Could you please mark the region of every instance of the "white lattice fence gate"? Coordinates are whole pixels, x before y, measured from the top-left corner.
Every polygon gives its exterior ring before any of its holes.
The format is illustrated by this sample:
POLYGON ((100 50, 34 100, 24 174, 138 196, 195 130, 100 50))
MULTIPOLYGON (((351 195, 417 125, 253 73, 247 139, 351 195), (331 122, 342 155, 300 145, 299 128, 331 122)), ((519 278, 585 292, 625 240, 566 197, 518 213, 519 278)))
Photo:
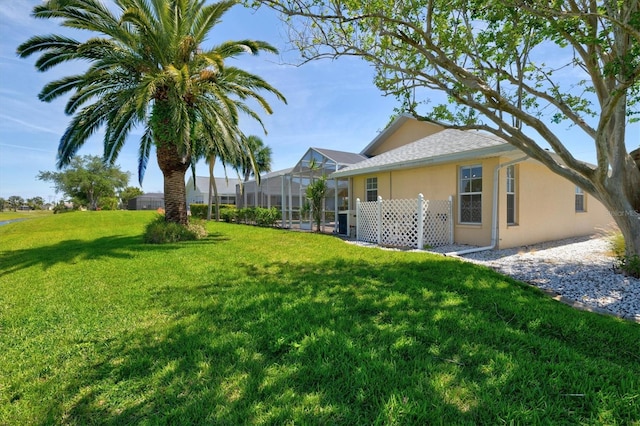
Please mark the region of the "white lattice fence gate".
POLYGON ((423 210, 423 246, 429 246, 434 247, 446 245, 453 243, 453 229, 452 206, 452 199, 447 200, 425 200, 422 206, 423 210))
POLYGON ((379 202, 380 201, 362 202, 357 198, 356 223, 356 232, 357 240, 367 242, 378 243, 379 239, 379 233, 378 218, 380 209, 379 202))
POLYGON ((419 231, 418 226, 418 200, 414 199, 397 199, 393 200, 382 200, 381 238, 378 244, 386 246, 399 247, 418 247, 418 235, 419 231))
POLYGON ((378 201, 364 202, 357 200, 356 222, 357 237, 359 241, 371 242, 388 246, 422 248, 426 246, 434 247, 453 243, 452 200, 424 200, 421 193, 417 199, 407 199, 385 200, 378 196, 378 201))

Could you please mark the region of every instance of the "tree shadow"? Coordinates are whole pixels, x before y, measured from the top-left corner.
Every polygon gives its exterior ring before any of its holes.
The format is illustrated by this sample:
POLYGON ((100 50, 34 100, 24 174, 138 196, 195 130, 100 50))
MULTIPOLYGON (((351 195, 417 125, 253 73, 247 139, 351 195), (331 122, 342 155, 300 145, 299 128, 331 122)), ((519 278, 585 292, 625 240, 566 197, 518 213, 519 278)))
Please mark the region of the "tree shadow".
POLYGON ((638 326, 590 314, 566 315, 569 309, 541 296, 537 290, 498 276, 490 270, 447 259, 416 261, 374 263, 336 259, 320 263, 269 262, 228 265, 242 269, 237 280, 204 282, 191 285, 164 285, 153 294, 149 303, 165 311, 171 320, 161 325, 141 324, 118 338, 93 343, 101 347, 99 356, 67 376, 59 399, 74 402, 66 407, 52 406, 48 411, 70 423, 125 424, 143 422, 158 424, 345 424, 431 424, 453 419, 459 423, 495 423, 508 418, 522 423, 587 421, 606 411, 623 420, 639 414, 637 408, 600 399, 596 391, 586 392, 584 398, 568 398, 584 381, 605 388, 625 381, 620 397, 629 399, 629 389, 639 386, 640 365, 633 351, 620 351, 630 343, 620 341, 621 336, 640 336, 638 326), (617 336, 590 333, 593 328, 615 324, 617 336))
POLYGON ((131 259, 141 252, 176 250, 189 245, 205 245, 225 241, 227 238, 221 234, 212 234, 201 240, 171 244, 145 244, 140 236, 125 236, 119 235, 102 237, 91 240, 74 239, 61 241, 55 244, 16 250, 0 251, 0 278, 28 267, 39 266, 45 271, 57 264, 77 264, 87 260, 94 260, 104 258, 131 259))

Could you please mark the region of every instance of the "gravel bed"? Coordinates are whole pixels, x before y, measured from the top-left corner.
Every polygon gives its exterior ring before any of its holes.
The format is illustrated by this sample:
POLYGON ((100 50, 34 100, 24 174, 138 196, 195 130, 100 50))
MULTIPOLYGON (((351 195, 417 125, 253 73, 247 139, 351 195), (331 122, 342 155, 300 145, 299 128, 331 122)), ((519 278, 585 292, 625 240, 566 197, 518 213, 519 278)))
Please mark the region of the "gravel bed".
MULTIPOLYGON (((509 249, 484 251, 458 256, 452 253, 474 247, 460 245, 440 247, 429 251, 461 258, 460 259, 487 266, 499 272, 538 287, 550 293, 557 295, 559 300, 582 309, 586 309, 611 314, 640 323, 640 279, 625 276, 615 272, 613 266, 614 260, 609 254, 609 244, 607 238, 590 238, 574 238, 509 249)), ((359 242, 352 242, 361 245, 372 245, 359 242)))

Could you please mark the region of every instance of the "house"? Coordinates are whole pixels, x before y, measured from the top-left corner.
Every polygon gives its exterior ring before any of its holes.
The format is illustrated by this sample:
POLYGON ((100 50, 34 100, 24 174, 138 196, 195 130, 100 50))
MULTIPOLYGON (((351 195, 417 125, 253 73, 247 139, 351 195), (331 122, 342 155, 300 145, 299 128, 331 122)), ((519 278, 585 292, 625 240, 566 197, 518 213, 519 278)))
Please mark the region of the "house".
MULTIPOLYGON (((596 229, 611 223, 613 219, 601 203, 564 178, 557 175, 513 146, 488 133, 448 129, 437 124, 417 120, 407 115, 401 115, 360 153, 369 158, 332 173, 331 178, 349 180, 349 224, 352 229, 358 221, 372 220, 373 214, 365 217, 366 210, 357 213, 358 199, 363 207, 376 202, 380 196, 383 200, 415 200, 420 193, 429 201, 441 200, 449 203, 448 211, 427 215, 425 220, 445 222, 451 231, 451 242, 484 247, 506 248, 571 237, 593 234, 596 229)), ((404 213, 395 216, 377 232, 390 234, 404 232, 399 229, 400 222, 416 223, 418 216, 404 213), (388 230, 391 225, 397 230, 388 230)))
POLYGON ((339 211, 344 210, 348 207, 348 179, 333 179, 330 174, 367 159, 363 155, 350 152, 311 147, 304 154, 294 167, 281 170, 262 175, 259 182, 254 180, 244 183, 243 187, 238 186, 239 205, 249 207, 255 206, 264 207, 277 207, 282 213, 282 227, 298 227, 310 229, 311 225, 310 219, 302 214, 306 198, 305 192, 308 185, 314 180, 323 176, 327 178, 327 185, 323 213, 323 226, 332 226, 336 230, 336 219, 339 215, 339 211))
MULTIPOLYGON (((209 197, 209 177, 196 176, 195 181, 195 187, 193 176, 188 179, 186 186, 186 193, 187 205, 196 204, 207 204, 209 197)), ((218 197, 218 202, 221 204, 236 205, 237 201, 236 196, 236 185, 240 184, 240 179, 234 178, 223 178, 215 177, 215 181, 218 197)))
POLYGON ((129 200, 127 207, 128 210, 156 210, 160 208, 164 208, 164 193, 145 193, 129 200))

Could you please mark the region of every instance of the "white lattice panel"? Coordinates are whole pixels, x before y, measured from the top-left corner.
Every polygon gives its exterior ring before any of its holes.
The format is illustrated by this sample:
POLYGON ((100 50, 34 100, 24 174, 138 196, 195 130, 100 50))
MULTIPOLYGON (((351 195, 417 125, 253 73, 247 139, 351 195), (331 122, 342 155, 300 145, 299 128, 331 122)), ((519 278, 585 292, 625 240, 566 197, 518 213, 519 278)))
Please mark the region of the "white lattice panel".
POLYGON ((451 234, 452 225, 451 208, 451 202, 448 200, 425 200, 423 204, 423 217, 424 227, 423 236, 425 246, 429 246, 434 247, 451 244, 453 243, 453 238, 451 234))
POLYGON ((418 213, 417 209, 418 203, 417 199, 403 199, 405 200, 398 199, 394 200, 382 200, 382 231, 381 240, 379 244, 387 246, 402 247, 417 247, 418 235, 418 213))
MULTIPOLYGON (((385 246, 423 248, 419 246, 419 207, 420 203, 418 199, 396 199, 373 202, 359 202, 357 212, 358 220, 357 239, 361 241, 372 242, 385 246), (378 211, 381 207, 381 218, 378 211)), ((451 202, 447 200, 423 200, 422 205, 423 246, 436 247, 453 243, 452 228, 451 202)))
POLYGON ((377 243, 378 233, 378 227, 377 223, 378 219, 378 202, 374 201, 372 202, 362 202, 358 203, 358 209, 357 213, 358 221, 357 238, 359 241, 363 241, 377 243))

